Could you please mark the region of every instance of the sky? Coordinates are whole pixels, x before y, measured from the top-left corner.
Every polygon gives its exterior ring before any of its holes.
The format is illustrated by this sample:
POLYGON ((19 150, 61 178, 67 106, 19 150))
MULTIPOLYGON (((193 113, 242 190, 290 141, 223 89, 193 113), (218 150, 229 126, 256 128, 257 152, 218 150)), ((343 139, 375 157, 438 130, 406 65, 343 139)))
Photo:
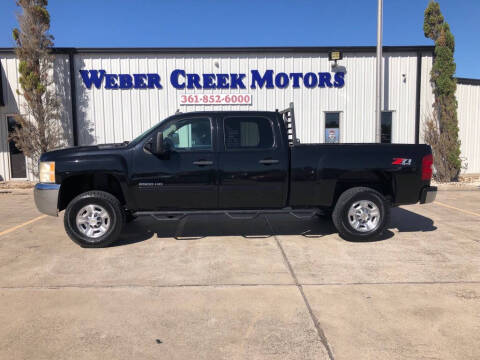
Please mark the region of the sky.
MULTIPOLYGON (((55 39, 55 45, 61 47, 171 47, 242 46, 362 46, 376 45, 376 22, 377 0, 185 0, 50 0, 48 6, 51 16, 51 32, 55 39)), ((457 77, 480 78, 480 41, 478 37, 480 30, 480 0, 439 0, 442 11, 456 38, 457 77)), ((384 0, 384 45, 433 45, 432 41, 423 37, 423 14, 429 0, 384 0)), ((0 0, 0 47, 14 47, 11 31, 17 25, 15 0, 0 0)))

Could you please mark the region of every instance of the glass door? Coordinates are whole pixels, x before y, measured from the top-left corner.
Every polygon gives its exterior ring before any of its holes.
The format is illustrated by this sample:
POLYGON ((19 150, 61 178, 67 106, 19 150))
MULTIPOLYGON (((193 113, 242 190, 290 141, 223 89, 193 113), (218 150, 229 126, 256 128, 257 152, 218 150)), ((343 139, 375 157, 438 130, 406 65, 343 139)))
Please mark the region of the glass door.
MULTIPOLYGON (((27 177, 26 166, 26 160, 25 156, 22 151, 17 148, 13 140, 8 140, 9 148, 10 163, 11 179, 21 179, 27 177)), ((16 126, 18 126, 16 121, 13 116, 7 116, 7 120, 8 132, 9 135, 13 132, 16 126)))

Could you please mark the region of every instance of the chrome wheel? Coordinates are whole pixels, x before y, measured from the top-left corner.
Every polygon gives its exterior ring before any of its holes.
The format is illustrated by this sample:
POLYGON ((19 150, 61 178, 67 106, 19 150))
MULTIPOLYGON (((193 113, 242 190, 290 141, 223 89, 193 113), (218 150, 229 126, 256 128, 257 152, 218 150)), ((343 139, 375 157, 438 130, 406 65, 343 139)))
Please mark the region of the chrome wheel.
POLYGON ((368 232, 376 230, 378 228, 381 218, 380 211, 373 201, 365 200, 360 200, 362 201, 357 201, 352 204, 348 212, 348 218, 349 222, 353 229, 360 232, 368 232))
POLYGON ((107 211, 103 207, 98 205, 91 204, 85 206, 81 208, 76 217, 76 224, 79 231, 83 234, 92 239, 98 238, 104 235, 108 230, 110 228, 111 222, 110 216, 107 211))

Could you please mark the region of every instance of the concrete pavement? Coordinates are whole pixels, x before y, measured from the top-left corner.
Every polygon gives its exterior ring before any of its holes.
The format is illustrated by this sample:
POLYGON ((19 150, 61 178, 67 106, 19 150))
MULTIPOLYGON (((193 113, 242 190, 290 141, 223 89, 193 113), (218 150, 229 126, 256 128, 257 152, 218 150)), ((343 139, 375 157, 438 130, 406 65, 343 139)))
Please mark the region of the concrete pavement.
MULTIPOLYGON (((330 359, 402 359, 406 358, 479 359, 480 354, 480 217, 435 204, 393 208, 390 228, 380 241, 354 244, 340 239, 329 221, 324 219, 298 220, 283 215, 246 221, 204 216, 178 222, 156 224, 146 218, 128 225, 118 245, 107 249, 82 249, 69 240, 63 230, 62 218, 44 218, 0 236, 0 324, 0 358, 39 359, 63 358, 88 359, 330 359)), ((0 194, 0 232, 38 216, 30 193, 24 195, 0 194)), ((449 191, 439 193, 438 201, 479 215, 480 191, 449 191)))

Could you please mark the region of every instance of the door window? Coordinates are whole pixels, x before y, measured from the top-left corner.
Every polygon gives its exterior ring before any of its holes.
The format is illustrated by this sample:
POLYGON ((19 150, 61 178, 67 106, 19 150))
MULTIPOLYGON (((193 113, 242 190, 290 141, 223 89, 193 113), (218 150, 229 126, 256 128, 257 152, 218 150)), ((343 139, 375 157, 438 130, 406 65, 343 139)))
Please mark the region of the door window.
POLYGON ((325 143, 340 143, 340 112, 325 112, 325 143))
MULTIPOLYGON (((15 144, 14 140, 8 140, 9 148, 10 162, 11 178, 27 178, 26 167, 26 160, 23 152, 18 149, 15 144)), ((14 117, 9 115, 7 118, 8 132, 9 136, 13 132, 18 125, 14 117)))
POLYGON ((259 117, 233 117, 224 119, 224 129, 225 145, 226 149, 268 149, 274 147, 274 137, 271 122, 267 118, 259 117))
POLYGON ((209 118, 194 118, 192 119, 186 119, 175 122, 169 125, 163 132, 164 143, 168 147, 173 150, 185 151, 204 150, 212 150, 212 141, 211 122, 209 118))

